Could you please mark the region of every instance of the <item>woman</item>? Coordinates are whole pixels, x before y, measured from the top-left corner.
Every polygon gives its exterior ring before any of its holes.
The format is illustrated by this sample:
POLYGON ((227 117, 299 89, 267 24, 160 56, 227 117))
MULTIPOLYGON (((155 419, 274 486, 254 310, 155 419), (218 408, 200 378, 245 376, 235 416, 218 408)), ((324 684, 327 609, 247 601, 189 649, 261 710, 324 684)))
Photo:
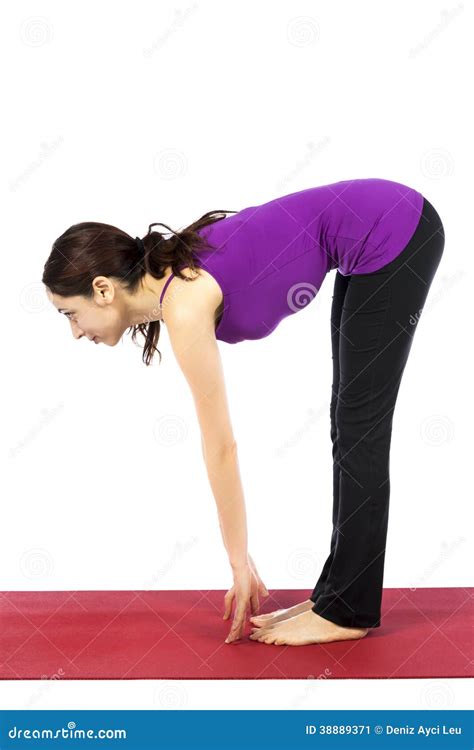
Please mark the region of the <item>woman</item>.
POLYGON ((42 278, 53 305, 69 318, 74 337, 114 346, 128 328, 145 336, 143 360, 149 366, 159 338, 161 322, 166 324, 172 349, 191 389, 200 426, 203 455, 217 506, 221 531, 233 572, 234 586, 226 593, 224 620, 229 618, 235 598, 234 620, 226 642, 238 641, 243 633, 248 605, 254 627, 250 638, 266 643, 297 645, 363 638, 371 628, 379 627, 389 503, 389 454, 393 413, 401 378, 425 300, 444 249, 444 227, 435 209, 422 194, 402 184, 384 179, 354 179, 303 190, 236 212, 210 212, 178 234, 167 238, 150 228, 142 241, 110 225, 88 222, 72 226, 55 241, 42 278), (256 617, 260 597, 268 593, 248 552, 245 505, 217 340, 233 343, 268 336, 284 318, 299 311, 316 295, 327 272, 337 268, 331 314, 333 377, 330 413, 334 480, 331 550, 310 598, 288 609, 256 617))

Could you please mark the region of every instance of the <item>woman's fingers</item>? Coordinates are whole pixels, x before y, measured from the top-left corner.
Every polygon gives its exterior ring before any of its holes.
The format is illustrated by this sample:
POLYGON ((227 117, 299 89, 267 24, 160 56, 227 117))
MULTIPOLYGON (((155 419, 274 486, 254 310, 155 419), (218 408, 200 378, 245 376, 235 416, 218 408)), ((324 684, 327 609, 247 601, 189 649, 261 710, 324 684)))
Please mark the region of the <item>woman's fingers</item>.
POLYGON ((240 639, 242 635, 243 621, 241 618, 235 618, 231 629, 229 634, 224 642, 228 643, 232 641, 240 639))
POLYGON ((225 607, 223 619, 228 619, 231 613, 232 609, 232 604, 234 596, 234 587, 231 588, 226 594, 224 598, 225 607))
POLYGON ((254 572, 258 583, 259 590, 261 595, 266 596, 270 595, 267 588, 260 577, 258 573, 255 568, 254 572))
POLYGON ((233 640, 241 639, 243 629, 245 624, 245 619, 247 607, 247 601, 239 601, 237 605, 233 623, 231 630, 225 642, 229 642, 233 640))
POLYGON ((249 563, 252 570, 257 580, 259 588, 259 592, 261 596, 269 596, 269 592, 267 588, 263 582, 258 572, 254 561, 250 555, 248 555, 249 563))
POLYGON ((258 591, 253 594, 252 594, 250 599, 251 613, 252 615, 256 615, 258 613, 259 607, 259 596, 258 591))

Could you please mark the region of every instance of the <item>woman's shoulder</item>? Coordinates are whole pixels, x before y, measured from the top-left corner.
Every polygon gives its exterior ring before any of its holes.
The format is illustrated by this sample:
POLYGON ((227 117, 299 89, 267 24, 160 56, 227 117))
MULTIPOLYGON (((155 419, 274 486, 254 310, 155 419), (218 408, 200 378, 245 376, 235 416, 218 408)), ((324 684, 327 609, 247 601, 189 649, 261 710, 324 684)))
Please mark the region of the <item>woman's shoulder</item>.
POLYGON ((167 324, 176 323, 189 318, 197 320, 204 317, 216 318, 221 310, 223 301, 223 294, 219 284, 214 277, 203 268, 192 269, 186 266, 179 269, 181 273, 185 278, 181 278, 175 274, 172 282, 173 292, 169 289, 163 300, 162 305, 163 322, 167 324))

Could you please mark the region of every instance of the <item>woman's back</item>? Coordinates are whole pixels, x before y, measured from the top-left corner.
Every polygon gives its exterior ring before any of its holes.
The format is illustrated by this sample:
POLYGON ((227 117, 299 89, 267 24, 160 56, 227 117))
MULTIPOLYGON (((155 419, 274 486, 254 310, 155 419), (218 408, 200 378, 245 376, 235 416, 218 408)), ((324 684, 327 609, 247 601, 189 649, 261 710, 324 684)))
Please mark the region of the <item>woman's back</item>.
POLYGON ((251 206, 199 230, 199 234, 208 240, 213 249, 199 250, 195 255, 197 266, 201 266, 213 276, 220 285, 224 299, 224 311, 216 332, 217 339, 230 343, 265 337, 274 330, 281 320, 307 305, 318 292, 327 273, 336 267, 342 275, 366 273, 377 270, 395 258, 403 249, 413 234, 420 219, 423 202, 422 194, 407 186, 388 180, 371 178, 344 181, 303 190, 280 197, 258 206, 251 206))

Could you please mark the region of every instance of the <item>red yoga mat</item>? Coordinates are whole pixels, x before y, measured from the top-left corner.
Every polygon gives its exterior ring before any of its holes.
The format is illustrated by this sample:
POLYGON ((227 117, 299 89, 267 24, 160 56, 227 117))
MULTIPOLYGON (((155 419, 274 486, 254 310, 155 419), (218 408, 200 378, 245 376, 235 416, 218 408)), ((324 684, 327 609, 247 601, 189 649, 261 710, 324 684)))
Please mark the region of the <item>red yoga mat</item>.
MULTIPOLYGON (((248 639, 253 626, 248 621, 243 639, 230 644, 223 643, 231 628, 231 619, 223 621, 224 591, 209 590, 123 591, 82 591, 0 592, 0 679, 315 679, 473 677, 472 632, 473 588, 384 589, 381 627, 374 629, 363 639, 302 646, 265 644, 248 639)), ((310 596, 308 590, 275 590, 262 602, 260 613, 294 605, 310 596)))

